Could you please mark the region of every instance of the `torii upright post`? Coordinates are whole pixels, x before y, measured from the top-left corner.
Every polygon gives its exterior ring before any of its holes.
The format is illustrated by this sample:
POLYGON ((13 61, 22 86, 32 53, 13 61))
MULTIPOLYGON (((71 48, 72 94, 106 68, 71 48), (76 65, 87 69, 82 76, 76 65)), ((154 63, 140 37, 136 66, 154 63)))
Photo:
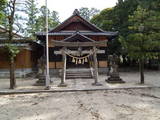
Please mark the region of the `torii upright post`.
POLYGON ((65 83, 66 75, 66 60, 67 60, 65 51, 66 49, 64 46, 62 49, 62 53, 63 67, 62 72, 61 83, 57 86, 62 87, 66 87, 68 85, 65 83))
POLYGON ((98 83, 98 69, 97 56, 97 49, 94 45, 93 49, 93 53, 94 67, 94 79, 95 79, 94 83, 91 84, 97 86, 102 86, 102 84, 98 83))

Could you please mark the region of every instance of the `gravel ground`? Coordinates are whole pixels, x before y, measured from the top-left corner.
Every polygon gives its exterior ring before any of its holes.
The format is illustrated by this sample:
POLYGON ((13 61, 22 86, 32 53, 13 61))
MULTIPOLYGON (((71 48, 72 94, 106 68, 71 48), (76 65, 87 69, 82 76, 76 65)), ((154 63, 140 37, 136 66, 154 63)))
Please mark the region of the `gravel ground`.
POLYGON ((93 92, 81 92, 59 93, 48 93, 17 95, 10 95, 0 96, 0 120, 160 120, 160 91, 159 87, 154 89, 120 90, 97 91, 93 92))
MULTIPOLYGON (((141 81, 140 80, 139 72, 121 72, 120 75, 122 79, 127 83, 123 84, 107 84, 105 81, 106 78, 107 80, 107 75, 99 75, 99 79, 97 80, 104 86, 92 86, 92 83, 95 81, 92 79, 67 79, 66 81, 67 87, 63 88, 57 87, 60 83, 60 78, 52 78, 53 82, 54 81, 51 85, 52 89, 55 90, 73 89, 88 89, 105 88, 116 88, 137 87, 145 86, 156 87, 160 87, 160 71, 146 71, 145 74, 145 84, 143 85, 137 84, 141 81)), ((24 90, 41 89, 39 90, 45 89, 42 87, 38 87, 33 85, 36 83, 37 79, 30 78, 24 79, 26 78, 17 79, 17 89, 24 90)), ((8 91, 9 89, 9 79, 0 79, 0 91, 8 91)))

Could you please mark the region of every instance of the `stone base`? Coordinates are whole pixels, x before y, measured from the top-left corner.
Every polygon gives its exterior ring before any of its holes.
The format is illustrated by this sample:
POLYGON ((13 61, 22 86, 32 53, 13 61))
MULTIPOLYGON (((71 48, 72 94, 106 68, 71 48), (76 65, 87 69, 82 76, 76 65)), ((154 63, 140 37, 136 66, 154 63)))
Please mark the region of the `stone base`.
POLYGON ((104 81, 108 82, 106 83, 113 83, 111 84, 118 83, 125 83, 125 81, 124 81, 119 77, 110 77, 104 81))
MULTIPOLYGON (((27 75, 33 73, 32 68, 28 68, 20 69, 22 68, 18 69, 15 69, 15 78, 23 78, 29 76, 27 75)), ((0 69, 0 78, 10 78, 10 73, 8 69, 0 69)))
POLYGON ((46 79, 45 75, 39 75, 38 78, 39 78, 37 82, 36 80, 36 83, 33 85, 38 86, 45 86, 45 79, 46 79))
POLYGON ((102 86, 102 84, 97 82, 98 83, 92 83, 93 86, 102 86))
POLYGON ((60 87, 67 87, 67 84, 63 83, 61 83, 57 86, 60 87))

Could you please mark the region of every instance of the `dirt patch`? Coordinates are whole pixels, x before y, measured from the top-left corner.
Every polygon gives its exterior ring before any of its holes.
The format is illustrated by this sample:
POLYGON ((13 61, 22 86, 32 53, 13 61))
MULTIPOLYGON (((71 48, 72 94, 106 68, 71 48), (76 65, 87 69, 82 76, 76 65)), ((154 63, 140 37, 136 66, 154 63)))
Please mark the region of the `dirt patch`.
POLYGON ((0 96, 0 120, 11 120, 9 119, 16 120, 160 120, 160 100, 159 102, 160 95, 160 89, 156 89, 132 90, 117 90, 86 92, 59 93, 52 93, 16 95, 12 95, 0 96))

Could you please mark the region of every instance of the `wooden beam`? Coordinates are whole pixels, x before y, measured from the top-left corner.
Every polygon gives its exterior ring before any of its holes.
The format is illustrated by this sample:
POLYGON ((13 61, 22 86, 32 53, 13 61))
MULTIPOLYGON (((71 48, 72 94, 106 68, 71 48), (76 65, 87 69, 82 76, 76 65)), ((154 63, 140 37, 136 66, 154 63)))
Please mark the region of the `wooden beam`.
MULTIPOLYGON (((82 54, 92 54, 93 52, 88 50, 84 50, 83 49, 82 54)), ((97 54, 105 54, 105 50, 97 50, 97 54)), ((54 54, 57 55, 61 55, 62 54, 61 51, 56 50, 58 51, 56 51, 55 49, 54 54)), ((74 50, 70 51, 69 51, 66 53, 72 54, 76 54, 78 52, 74 50)))
POLYGON ((107 41, 92 42, 67 42, 55 41, 56 40, 52 41, 54 47, 55 46, 68 47, 84 47, 93 46, 102 47, 106 47, 107 45, 107 41))

